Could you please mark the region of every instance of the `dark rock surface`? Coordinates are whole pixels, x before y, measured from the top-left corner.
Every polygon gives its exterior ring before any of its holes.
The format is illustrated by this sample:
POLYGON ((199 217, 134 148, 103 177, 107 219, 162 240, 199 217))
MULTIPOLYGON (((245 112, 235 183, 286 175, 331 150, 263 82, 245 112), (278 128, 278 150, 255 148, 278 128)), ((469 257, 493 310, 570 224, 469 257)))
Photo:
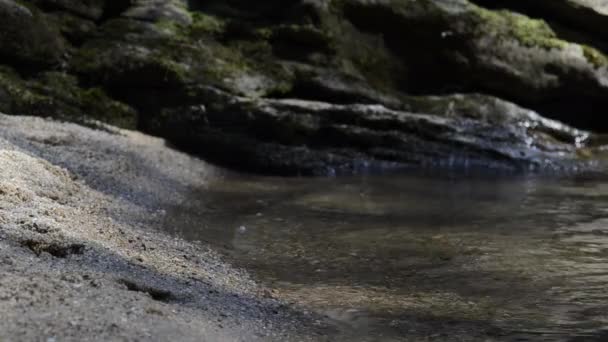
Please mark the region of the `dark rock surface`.
POLYGON ((543 118, 533 112, 495 98, 479 95, 460 95, 403 99, 404 110, 393 110, 381 105, 362 104, 342 105, 293 99, 276 100, 240 98, 217 92, 218 100, 207 106, 180 107, 162 112, 153 131, 166 135, 169 140, 188 150, 199 151, 207 158, 236 168, 265 173, 313 175, 330 175, 374 172, 414 166, 431 168, 440 167, 508 169, 524 171, 548 168, 553 170, 568 169, 583 163, 583 145, 591 138, 589 134, 543 118))
POLYGON ((608 97, 608 59, 604 54, 608 45, 601 28, 608 12, 603 1, 579 0, 575 1, 361 0, 220 1, 142 0, 132 1, 0 0, 0 50, 0 112, 37 115, 86 123, 93 119, 129 128, 137 128, 166 138, 174 144, 211 159, 243 170, 279 174, 350 173, 362 167, 444 166, 558 170, 592 166, 601 137, 538 117, 552 118, 582 130, 608 132, 604 110, 608 97))

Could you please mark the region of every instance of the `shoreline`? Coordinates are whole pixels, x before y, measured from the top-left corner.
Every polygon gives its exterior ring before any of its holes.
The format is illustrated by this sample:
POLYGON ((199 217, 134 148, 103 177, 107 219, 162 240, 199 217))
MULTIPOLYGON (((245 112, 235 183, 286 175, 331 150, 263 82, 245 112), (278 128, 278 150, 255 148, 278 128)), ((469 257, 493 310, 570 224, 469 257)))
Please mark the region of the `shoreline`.
MULTIPOLYGON (((522 192, 504 185, 489 189, 469 198, 487 204, 488 194, 507 200, 495 215, 517 219, 503 210, 516 208, 521 197, 531 199, 529 212, 522 212, 515 226, 498 225, 491 231, 456 225, 437 235, 437 229, 423 229, 417 225, 394 226, 372 218, 399 210, 421 200, 418 190, 432 198, 445 195, 443 182, 432 192, 432 184, 413 179, 392 191, 413 193, 398 206, 391 205, 394 197, 379 197, 349 202, 347 195, 362 193, 347 182, 334 189, 321 182, 314 186, 308 178, 292 179, 268 178, 259 183, 254 176, 243 178, 168 147, 163 139, 105 126, 100 130, 33 117, 0 115, 0 313, 0 340, 39 341, 173 340, 188 341, 375 341, 377 336, 392 340, 416 341, 435 337, 445 341, 503 341, 517 334, 544 334, 544 315, 524 309, 541 298, 550 315, 559 314, 562 297, 547 296, 544 285, 573 271, 586 278, 587 259, 564 259, 561 254, 574 248, 568 236, 586 237, 587 231, 595 232, 603 220, 572 226, 571 218, 563 218, 565 227, 554 231, 541 225, 538 235, 527 235, 528 213, 548 215, 542 183, 520 183, 522 192), (357 281, 362 272, 377 272, 377 263, 386 263, 389 270, 403 267, 402 260, 389 257, 397 249, 409 256, 402 274, 395 274, 384 291, 357 281), (252 232, 239 238, 257 251, 242 257, 225 250, 223 233, 231 240, 243 227, 252 232), (328 229, 315 216, 339 212, 345 215, 362 214, 328 229), (258 265, 291 274, 285 279, 311 279, 290 286, 274 274, 263 274, 258 265), (518 316, 532 319, 529 332, 518 325, 518 316), (344 273, 320 270, 324 264, 340 268, 344 273), (503 236, 500 227, 515 228, 514 235, 503 236), (504 299, 511 295, 521 299, 504 307, 504 299), (300 236, 296 232, 301 226, 315 228, 300 236), (239 195, 213 198, 230 189, 239 195), (186 230, 196 231, 199 224, 206 234, 187 234, 186 230), (266 213, 264 201, 279 204, 266 213), (480 299, 471 290, 491 291, 480 299), (375 246, 381 246, 387 254, 378 254, 375 246), (426 272, 428 265, 439 267, 433 272, 426 272), (336 244, 351 246, 341 250, 336 244), (343 254, 352 248, 356 254, 343 254), (241 219, 251 214, 251 221, 241 219)), ((555 191, 558 206, 570 203, 566 199, 588 188, 569 188, 567 183, 555 191)), ((601 213, 566 209, 564 215, 584 214, 595 220, 601 213)), ((585 208, 602 194, 598 188, 588 201, 582 198, 574 202, 585 208)), ((565 294, 589 291, 563 285, 565 294)), ((461 189, 468 193, 476 183, 464 183, 461 189)), ((476 208, 479 202, 468 205, 465 198, 458 201, 466 207, 476 208)), ((572 182, 586 182, 577 176, 572 182)), ((415 204, 408 213, 418 212, 415 204)))
POLYGON ((167 148, 161 140, 138 133, 118 130, 114 133, 95 131, 72 124, 65 124, 37 118, 2 116, 0 120, 0 247, 0 309, 4 318, 0 324, 0 339, 37 340, 44 338, 51 340, 169 340, 256 341, 319 340, 320 323, 314 324, 312 315, 288 307, 272 297, 272 291, 259 285, 244 271, 233 268, 208 246, 191 243, 165 235, 158 230, 163 204, 178 199, 182 188, 203 185, 205 177, 213 177, 213 168, 203 162, 167 148))

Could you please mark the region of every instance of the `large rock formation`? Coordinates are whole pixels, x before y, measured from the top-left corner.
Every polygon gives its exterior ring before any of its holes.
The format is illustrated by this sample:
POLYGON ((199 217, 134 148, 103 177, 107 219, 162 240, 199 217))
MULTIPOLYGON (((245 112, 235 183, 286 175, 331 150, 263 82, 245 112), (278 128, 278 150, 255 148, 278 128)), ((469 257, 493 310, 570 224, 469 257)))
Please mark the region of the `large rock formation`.
MULTIPOLYGON (((302 100, 282 99, 255 99, 231 97, 216 90, 215 99, 207 106, 200 105, 166 110, 161 113, 156 128, 150 127, 185 149, 198 151, 209 159, 235 167, 265 173, 330 175, 380 171, 412 166, 435 167, 467 167, 530 170, 542 168, 567 169, 583 164, 586 150, 582 148, 591 136, 587 133, 541 117, 533 112, 495 98, 479 95, 461 95, 403 99, 404 110, 392 110, 382 105, 360 104, 342 105, 302 100)), ((586 166, 594 166, 589 160, 586 166)))
POLYGON ((399 167, 414 165, 488 166, 512 169, 565 168, 592 164, 599 137, 541 118, 539 114, 584 130, 608 131, 608 121, 602 112, 608 101, 608 59, 603 52, 607 46, 601 26, 608 14, 602 1, 368 0, 213 1, 153 0, 26 1, 0 0, 0 54, 0 111, 16 114, 33 114, 86 122, 94 118, 124 127, 139 128, 167 138, 177 145, 217 161, 251 171, 288 174, 309 174, 358 171, 362 165, 399 167))

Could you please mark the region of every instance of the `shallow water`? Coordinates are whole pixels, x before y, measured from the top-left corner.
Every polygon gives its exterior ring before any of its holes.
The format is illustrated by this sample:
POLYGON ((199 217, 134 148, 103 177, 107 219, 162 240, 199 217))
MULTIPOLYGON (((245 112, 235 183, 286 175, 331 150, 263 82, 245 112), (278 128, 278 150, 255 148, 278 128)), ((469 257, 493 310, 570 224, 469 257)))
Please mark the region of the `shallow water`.
POLYGON ((168 231, 190 240, 205 241, 221 249, 236 264, 249 270, 257 279, 275 289, 273 295, 303 309, 319 313, 336 328, 330 332, 338 339, 361 341, 425 340, 440 341, 608 341, 608 179, 593 177, 544 178, 524 176, 513 177, 457 174, 417 174, 327 179, 286 179, 226 174, 201 189, 193 190, 188 201, 167 209, 165 226, 168 231))

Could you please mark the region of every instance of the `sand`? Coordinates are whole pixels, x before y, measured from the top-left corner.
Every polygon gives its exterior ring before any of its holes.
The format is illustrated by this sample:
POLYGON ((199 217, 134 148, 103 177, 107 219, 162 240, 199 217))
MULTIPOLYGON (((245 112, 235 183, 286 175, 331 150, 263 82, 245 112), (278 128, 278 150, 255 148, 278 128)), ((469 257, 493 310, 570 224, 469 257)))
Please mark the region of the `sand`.
POLYGON ((233 268, 208 246, 184 241, 162 233, 159 228, 164 214, 163 205, 184 200, 183 195, 191 187, 202 188, 209 179, 221 176, 221 171, 206 163, 167 147, 163 140, 132 132, 101 125, 96 129, 38 118, 0 115, 0 316, 0 341, 106 341, 110 340, 181 341, 293 341, 321 340, 321 327, 316 317, 286 305, 274 298, 271 291, 260 286, 245 271, 233 268))

